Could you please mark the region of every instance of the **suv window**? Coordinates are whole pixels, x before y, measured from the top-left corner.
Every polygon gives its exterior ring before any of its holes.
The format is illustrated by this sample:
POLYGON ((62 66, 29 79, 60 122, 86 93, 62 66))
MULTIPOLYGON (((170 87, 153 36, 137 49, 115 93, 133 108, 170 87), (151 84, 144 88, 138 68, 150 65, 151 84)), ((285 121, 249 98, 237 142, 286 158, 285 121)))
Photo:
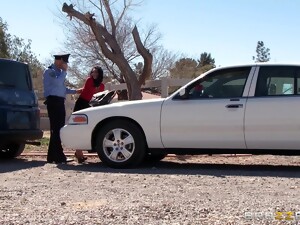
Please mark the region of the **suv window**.
POLYGON ((25 64, 10 62, 12 61, 2 61, 0 64, 0 72, 1 70, 0 77, 0 88, 5 87, 10 88, 14 88, 24 90, 31 90, 32 88, 31 86, 30 73, 27 66, 25 64))
POLYGON ((262 66, 259 70, 258 78, 256 87, 255 96, 259 97, 260 96, 282 96, 298 94, 300 93, 299 87, 300 87, 300 72, 298 67, 284 66, 262 66))

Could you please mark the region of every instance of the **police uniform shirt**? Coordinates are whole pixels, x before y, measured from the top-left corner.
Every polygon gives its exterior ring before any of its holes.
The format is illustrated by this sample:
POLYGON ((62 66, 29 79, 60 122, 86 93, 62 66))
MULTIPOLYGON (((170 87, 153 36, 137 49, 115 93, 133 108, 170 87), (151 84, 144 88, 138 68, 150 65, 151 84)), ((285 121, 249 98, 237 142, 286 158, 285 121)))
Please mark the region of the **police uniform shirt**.
POLYGON ((66 75, 67 75, 66 71, 64 71, 58 68, 53 64, 47 68, 44 72, 43 76, 44 94, 45 98, 51 95, 52 96, 56 96, 65 98, 67 93, 68 94, 75 94, 77 90, 72 90, 66 87, 65 84, 66 75))

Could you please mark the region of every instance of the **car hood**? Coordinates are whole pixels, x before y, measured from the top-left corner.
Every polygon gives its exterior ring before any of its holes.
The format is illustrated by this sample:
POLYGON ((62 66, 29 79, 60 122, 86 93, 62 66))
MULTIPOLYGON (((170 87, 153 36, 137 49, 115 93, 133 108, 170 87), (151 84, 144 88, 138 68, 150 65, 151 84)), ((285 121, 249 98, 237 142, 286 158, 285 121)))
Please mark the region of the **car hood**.
POLYGON ((161 106, 165 99, 164 98, 161 98, 157 99, 138 100, 132 101, 125 101, 113 103, 111 103, 107 105, 92 107, 78 111, 72 114, 85 114, 89 116, 89 120, 94 118, 98 121, 102 119, 103 119, 114 116, 120 116, 132 118, 137 118, 137 119, 142 117, 149 116, 157 114, 160 114, 161 108, 161 106))

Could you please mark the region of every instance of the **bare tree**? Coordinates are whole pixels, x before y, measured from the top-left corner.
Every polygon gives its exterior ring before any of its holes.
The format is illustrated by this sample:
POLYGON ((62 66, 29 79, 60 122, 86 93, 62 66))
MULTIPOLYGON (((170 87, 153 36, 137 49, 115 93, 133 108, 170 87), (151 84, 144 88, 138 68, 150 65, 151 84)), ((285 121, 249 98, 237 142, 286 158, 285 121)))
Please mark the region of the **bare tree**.
POLYGON ((126 13, 129 8, 134 5, 132 0, 124 0, 119 14, 114 9, 112 5, 119 1, 99 0, 98 5, 90 0, 89 2, 100 12, 98 16, 88 11, 84 13, 74 9, 74 5, 63 3, 62 11, 68 14, 68 15, 72 20, 73 17, 77 19, 77 24, 78 32, 74 34, 78 39, 79 43, 85 45, 90 45, 94 48, 94 52, 85 52, 85 48, 77 48, 78 53, 95 59, 104 57, 110 60, 111 65, 107 65, 107 68, 113 68, 112 65, 116 65, 120 72, 120 79, 122 79, 126 82, 130 101, 131 100, 142 99, 141 89, 141 85, 145 83, 145 80, 151 76, 152 72, 152 67, 153 57, 148 48, 144 47, 148 37, 147 35, 144 44, 141 40, 139 32, 135 24, 130 30, 132 36, 131 40, 124 38, 124 35, 118 35, 119 32, 128 32, 128 27, 124 27, 122 21, 130 21, 130 18, 126 17, 126 13), (143 69, 141 75, 137 77, 128 60, 133 57, 137 58, 139 56, 143 58, 143 69), (127 44, 134 41, 138 55, 133 52, 126 55, 124 53, 127 44), (85 33, 80 32, 85 29, 85 33))
POLYGON ((154 58, 153 63, 153 67, 152 79, 157 79, 164 76, 167 76, 172 68, 174 67, 175 63, 179 56, 165 49, 161 46, 158 46, 158 47, 154 49, 153 54, 154 58))
MULTIPOLYGON (((161 46, 159 46, 153 49, 153 57, 152 74, 150 78, 151 79, 153 80, 158 79, 162 77, 168 76, 171 69, 173 68, 176 61, 178 57, 178 55, 171 52, 165 49, 161 46)), ((143 66, 143 62, 139 62, 135 64, 134 65, 136 74, 139 75, 142 73, 143 66)))

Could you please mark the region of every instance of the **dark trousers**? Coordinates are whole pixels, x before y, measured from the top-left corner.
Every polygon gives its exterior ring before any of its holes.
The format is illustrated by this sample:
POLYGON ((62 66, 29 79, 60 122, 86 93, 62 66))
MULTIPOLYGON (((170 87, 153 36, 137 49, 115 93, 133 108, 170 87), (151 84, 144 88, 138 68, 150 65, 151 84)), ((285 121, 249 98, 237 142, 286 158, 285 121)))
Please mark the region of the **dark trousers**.
POLYGON ((86 100, 81 98, 80 96, 76 101, 75 104, 73 112, 74 112, 87 108, 92 107, 89 105, 89 101, 86 100))
POLYGON ((47 161, 50 162, 57 162, 57 163, 66 161, 66 157, 64 153, 63 154, 63 149, 61 143, 60 134, 60 130, 65 124, 65 118, 66 114, 65 109, 65 100, 63 97, 53 96, 48 96, 46 101, 49 120, 50 120, 50 140, 48 150, 47 161))

